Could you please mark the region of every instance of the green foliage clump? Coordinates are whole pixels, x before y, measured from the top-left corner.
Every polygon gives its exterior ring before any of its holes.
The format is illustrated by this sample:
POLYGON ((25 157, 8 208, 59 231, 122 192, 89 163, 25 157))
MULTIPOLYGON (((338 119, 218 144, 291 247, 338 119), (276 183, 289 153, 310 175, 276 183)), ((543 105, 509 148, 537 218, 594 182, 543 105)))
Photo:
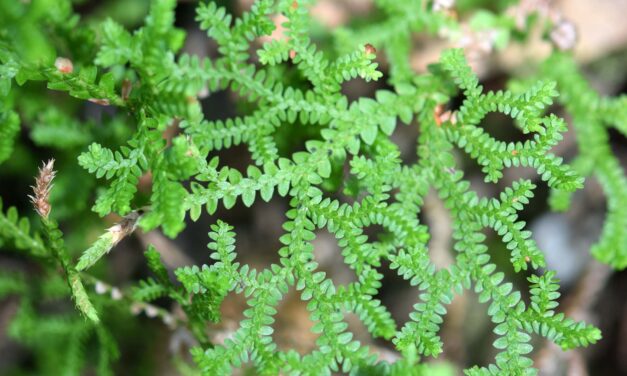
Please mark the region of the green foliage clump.
MULTIPOLYGON (((593 247, 591 252, 597 259, 618 269, 627 268, 627 192, 627 178, 618 159, 614 154, 609 143, 609 127, 613 127, 623 134, 627 136, 627 97, 603 98, 593 90, 580 72, 572 58, 564 54, 555 54, 542 65, 542 73, 557 82, 561 93, 560 101, 572 117, 578 143, 579 155, 571 162, 576 171, 583 176, 594 176, 602 186, 607 198, 607 216, 600 239, 593 247)), ((569 201, 569 193, 555 192, 552 198, 552 205, 559 210, 567 209, 569 201)))
MULTIPOLYGON (((20 219, 15 208, 0 212, 0 235, 3 245, 38 259, 49 271, 34 278, 23 273, 1 274, 0 295, 19 294, 23 298, 10 333, 36 350, 40 370, 50 369, 51 355, 40 340, 68 338, 67 374, 78 374, 86 365, 83 352, 89 336, 97 337, 100 375, 113 373, 109 363, 120 355, 108 327, 112 322, 110 307, 137 307, 169 324, 188 326, 198 344, 191 353, 202 375, 230 374, 234 368, 251 366, 260 374, 446 374, 444 369, 419 363, 421 357, 436 357, 444 351, 439 330, 452 298, 471 288, 477 293, 495 327, 497 356, 491 366, 466 369, 468 375, 533 375, 531 335, 541 336, 568 350, 599 341, 600 330, 557 313, 558 284, 520 215, 536 187, 531 180, 518 180, 494 198, 478 196, 453 157, 456 146, 481 165, 486 182, 499 182, 506 167, 531 166, 556 193, 556 202, 583 186, 583 176, 595 174, 608 196, 608 216, 602 238, 592 251, 599 259, 617 268, 627 267, 627 183, 608 144, 607 124, 626 131, 625 98, 600 98, 583 79, 569 56, 555 52, 540 71, 539 79, 517 91, 484 91, 461 49, 447 49, 425 74, 414 73, 408 61, 413 33, 462 32, 452 15, 433 10, 429 1, 377 1, 383 17, 364 28, 342 29, 326 37, 336 48, 324 51, 312 35, 311 0, 258 0, 239 17, 213 2, 198 4, 196 21, 218 45, 219 57, 211 59, 180 53, 186 34, 174 26, 176 0, 153 0, 143 26, 131 32, 113 19, 79 19, 69 1, 0 2, 0 97, 0 162, 12 163, 21 124, 32 124, 30 136, 36 145, 50 147, 61 159, 58 186, 52 190, 52 215, 65 208, 78 218, 87 212, 63 191, 93 201, 92 211, 103 217, 114 213, 130 221, 106 232, 80 256, 69 250, 55 220, 41 217, 39 229, 31 230, 27 218, 20 219), (94 276, 105 263, 97 263, 137 225, 144 231, 159 228, 172 239, 184 230, 187 216, 195 222, 204 213, 215 214, 219 205, 230 210, 239 199, 246 207, 278 196, 289 199, 278 263, 259 271, 237 261, 234 228, 219 220, 211 227, 208 263, 175 269, 174 282, 154 245, 143 253, 153 276, 120 293, 94 294, 83 286, 104 287, 94 276), (278 349, 273 337, 276 308, 292 286, 305 302, 318 337, 315 349, 307 354, 278 349), (437 268, 428 256, 428 228, 417 219, 429 188, 434 188, 451 212, 455 261, 449 268, 437 268), (408 323, 399 328, 378 297, 384 261, 416 289, 421 301, 414 306, 408 323), (339 287, 319 268, 312 249, 317 230, 325 228, 338 239, 344 262, 355 273, 356 281, 339 287), (491 228, 503 239, 515 272, 530 271, 528 304, 492 261, 481 230, 491 228), (236 331, 223 344, 211 343, 206 324, 220 322, 220 305, 229 292, 245 295, 247 307, 236 331), (206 120, 198 96, 227 89, 235 92, 245 108, 243 115, 223 120, 206 120), (546 111, 555 102, 562 102, 573 116, 581 153, 570 166, 550 152, 567 129, 564 120, 546 111), (390 339, 403 358, 392 365, 380 360, 348 330, 345 315, 355 313, 373 338, 390 339), (524 142, 500 142, 482 129, 480 122, 492 111, 508 115, 530 139, 524 142), (376 82, 385 76, 374 59, 383 52, 388 59, 390 88, 350 102, 341 87, 353 78, 376 82), (419 127, 416 164, 404 164, 390 136, 398 126, 419 127), (40 296, 71 297, 86 320, 69 313, 60 318, 38 312, 36 303, 40 296), (244 172, 221 164, 214 152, 245 144, 254 159, 244 172), (117 110, 99 127, 75 115, 85 99, 117 110), (281 145, 293 127, 315 130, 301 151, 286 154, 281 145), (284 14, 285 38, 268 41, 251 54, 251 44, 274 31, 273 15, 284 14), (184 318, 175 318, 152 302, 166 297, 181 306, 184 318), (56 106, 38 81, 78 99, 56 106), (442 120, 440 108, 460 94, 464 101, 449 119, 442 120), (368 226, 381 225, 388 235, 372 242, 363 231, 368 226), (61 70, 53 63, 58 55, 71 58, 72 70, 61 70), (138 188, 144 176, 152 182, 149 194, 138 188), (41 56, 33 56, 31 49, 41 47, 41 56), (351 198, 339 200, 338 191, 351 198), (57 283, 62 276, 69 287, 57 283)), ((478 12, 473 25, 497 29, 497 47, 514 38, 514 23, 508 15, 478 12)))

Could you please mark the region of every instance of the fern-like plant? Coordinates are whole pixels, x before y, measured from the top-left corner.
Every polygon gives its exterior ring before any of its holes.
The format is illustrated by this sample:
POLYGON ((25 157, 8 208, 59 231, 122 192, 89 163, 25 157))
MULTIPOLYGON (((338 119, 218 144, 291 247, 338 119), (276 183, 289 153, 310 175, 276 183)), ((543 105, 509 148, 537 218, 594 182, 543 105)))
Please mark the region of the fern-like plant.
MULTIPOLYGON (((25 152, 19 129, 29 129, 32 141, 57 159, 57 186, 52 187, 53 164, 43 166, 33 196, 40 224, 31 230, 27 210, 19 215, 14 207, 0 211, 0 238, 4 247, 37 261, 45 274, 1 273, 0 296, 19 294, 21 304, 8 332, 34 349, 40 374, 62 366, 66 374, 78 374, 88 365, 84 352, 95 346, 99 374, 114 374, 112 363, 120 354, 115 342, 116 315, 143 312, 172 326, 187 327, 198 345, 191 349, 196 368, 203 375, 227 375, 241 367, 252 367, 258 374, 434 374, 438 369, 419 360, 440 355, 444 348, 439 332, 452 299, 466 290, 474 289, 494 324, 496 356, 492 365, 465 369, 467 375, 533 375, 531 335, 540 336, 566 349, 589 345, 602 338, 599 329, 557 313, 558 284, 520 214, 534 196, 535 183, 519 179, 495 197, 482 197, 471 188, 454 156, 456 147, 480 164, 487 183, 499 182, 508 167, 531 166, 555 193, 552 202, 564 210, 567 195, 583 186, 583 177, 594 173, 606 190, 609 211, 602 237, 591 253, 619 270, 627 266, 627 181, 608 144, 607 125, 626 132, 625 98, 602 98, 587 85, 568 53, 554 52, 537 74, 515 90, 487 91, 481 86, 462 49, 447 48, 425 73, 414 73, 408 59, 413 34, 446 34, 453 38, 464 30, 451 11, 437 1, 377 1, 378 21, 365 27, 345 28, 321 37, 313 32, 310 0, 258 0, 239 17, 215 2, 199 3, 195 21, 217 45, 218 57, 208 59, 181 52, 186 32, 174 26, 176 0, 152 0, 143 26, 131 31, 114 19, 79 18, 69 0, 21 2, 2 0, 0 19, 0 162, 13 167, 25 152), (178 237, 189 219, 233 207, 239 199, 246 207, 279 196, 288 198, 278 263, 259 271, 238 260, 235 229, 219 219, 210 228, 205 264, 177 268, 172 279, 155 245, 143 253, 153 276, 122 290, 102 280, 106 256, 121 240, 136 231, 159 229, 170 238, 178 237), (307 354, 278 348, 272 335, 279 304, 292 286, 301 293, 317 334, 316 348, 307 354), (429 188, 435 189, 452 215, 454 262, 447 268, 437 268, 428 253, 429 231, 418 218, 429 188), (407 323, 399 327, 378 297, 383 278, 381 264, 386 263, 415 288, 418 299, 407 323), (337 238, 343 260, 355 275, 355 282, 337 286, 315 261, 312 242, 321 228, 337 238), (222 343, 211 343, 208 324, 220 322, 220 305, 229 292, 244 295, 248 308, 234 333, 222 343), (482 230, 491 228, 502 238, 515 273, 528 273, 529 289, 521 294, 491 259, 482 230), (356 314, 372 337, 391 340, 402 359, 389 364, 355 338, 345 319, 348 313, 356 314), (237 94, 243 114, 224 120, 206 120, 200 98, 227 89, 237 94), (570 165, 551 152, 567 129, 565 120, 547 111, 558 101, 572 114, 581 153, 570 165), (492 111, 508 115, 530 140, 523 142, 498 141, 483 129, 480 122, 492 111), (92 245, 84 245, 80 218, 89 208, 102 217, 117 214, 122 220, 107 229, 92 245), (398 127, 418 127, 417 163, 403 164, 398 146, 389 138, 398 127), (351 79, 375 81, 386 79, 391 87, 350 102, 341 89, 351 79), (249 149, 253 162, 244 171, 222 164, 214 153, 242 144, 249 149), (314 130, 301 151, 286 155, 281 147, 293 127, 314 130), (99 125, 76 116, 85 100, 114 110, 99 125), (81 314, 47 312, 37 307, 41 298, 73 301, 81 314), (67 364, 53 364, 48 340, 65 343, 67 364), (258 45, 258 39, 273 33, 277 13, 283 15, 283 36, 258 45), (380 225, 388 235, 372 242, 363 230, 370 225, 380 225), (170 298, 182 309, 178 317, 152 301, 170 298), (443 112, 455 96, 463 98, 459 108, 443 112), (66 242, 54 218, 68 224, 66 242), (149 194, 138 188, 146 178, 152 183, 149 194), (385 57, 390 67, 380 71, 381 58, 385 57)), ((472 23, 479 31, 488 27, 496 33, 496 48, 504 47, 511 39, 528 37, 509 14, 481 11, 472 23)), ((39 161, 27 158, 30 171, 39 161)))

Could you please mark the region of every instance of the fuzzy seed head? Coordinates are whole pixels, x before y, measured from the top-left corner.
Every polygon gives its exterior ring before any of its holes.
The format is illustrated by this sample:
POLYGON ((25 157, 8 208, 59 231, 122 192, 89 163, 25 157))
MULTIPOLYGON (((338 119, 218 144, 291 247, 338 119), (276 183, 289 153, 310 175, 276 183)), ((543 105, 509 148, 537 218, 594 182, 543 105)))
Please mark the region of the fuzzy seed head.
POLYGON ((49 197, 52 186, 52 182, 57 172, 53 170, 54 164, 54 159, 51 159, 39 169, 39 173, 35 180, 35 185, 30 187, 33 189, 34 194, 29 196, 30 200, 38 214, 43 218, 47 219, 51 210, 51 207, 49 201, 49 197))

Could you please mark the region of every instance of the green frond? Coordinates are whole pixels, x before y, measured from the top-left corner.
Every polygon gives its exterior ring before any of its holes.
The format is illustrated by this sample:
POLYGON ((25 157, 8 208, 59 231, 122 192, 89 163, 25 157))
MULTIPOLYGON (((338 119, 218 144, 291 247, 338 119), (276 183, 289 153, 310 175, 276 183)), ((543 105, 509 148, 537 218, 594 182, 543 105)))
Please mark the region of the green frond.
POLYGON ((462 50, 446 50, 442 55, 442 65, 453 77, 455 82, 464 92, 466 99, 457 113, 457 121, 446 123, 445 130, 448 139, 462 148, 483 167, 486 182, 496 182, 503 176, 502 171, 505 167, 517 166, 532 167, 540 174, 542 180, 547 182, 550 187, 565 191, 572 191, 583 187, 583 179, 567 165, 562 164, 562 159, 548 152, 562 137, 561 133, 567 131, 563 121, 554 115, 542 116, 541 111, 548 105, 554 103, 552 98, 557 95, 554 82, 541 82, 522 94, 516 95, 509 91, 483 94, 477 78, 468 66, 462 50), (496 111, 509 115, 517 121, 524 133, 535 132, 533 140, 515 143, 508 143, 496 140, 476 125, 490 112, 496 111))
MULTIPOLYGON (((624 117, 618 108, 624 101, 624 97, 609 99, 601 98, 579 72, 573 58, 564 54, 554 53, 543 66, 543 73, 558 82, 558 89, 562 94, 559 99, 573 118, 573 123, 580 153, 574 166, 584 175, 592 175, 598 179, 607 198, 607 214, 600 239, 592 248, 592 254, 601 261, 609 264, 618 269, 624 269, 627 265, 627 177, 609 144, 608 126, 614 126, 620 130, 624 123, 624 117), (618 117, 610 119, 603 109, 607 109, 618 117)), ((565 210, 568 202, 563 193, 558 192, 553 195, 553 203, 557 208, 565 210)))
POLYGON ((0 275, 0 299, 4 299, 6 296, 14 294, 21 294, 27 291, 27 286, 25 276, 20 272, 15 272, 3 271, 0 275))
POLYGON ((72 293, 72 297, 77 308, 83 315, 95 323, 100 322, 99 316, 88 295, 85 289, 80 276, 77 270, 71 266, 67 249, 63 238, 63 234, 54 220, 40 217, 46 241, 46 245, 50 250, 56 260, 64 271, 67 281, 72 293))
POLYGON ((4 213, 2 201, 0 198, 0 234, 3 239, 11 239, 17 249, 24 250, 37 257, 45 257, 49 256, 49 252, 47 249, 38 233, 31 234, 31 226, 29 220, 26 218, 20 218, 16 208, 15 207, 11 207, 4 213))
POLYGON ((100 321, 98 313, 95 308, 91 302, 87 293, 79 276, 76 272, 68 272, 68 280, 70 287, 72 291, 72 295, 77 308, 82 313, 89 319, 96 324, 100 321))
POLYGON ((444 69, 449 72, 457 86, 464 91, 464 94, 469 98, 474 98, 480 96, 483 90, 483 87, 479 85, 478 79, 468 64, 464 55, 464 51, 461 49, 450 49, 443 52, 441 58, 441 63, 444 69))
POLYGON ((274 40, 264 43, 262 48, 257 51, 258 56, 261 63, 265 65, 277 65, 284 62, 288 60, 291 48, 290 44, 288 42, 279 40, 274 40))
POLYGON ((101 26, 102 38, 102 44, 95 61, 99 66, 108 67, 115 65, 122 65, 126 63, 130 60, 134 60, 137 53, 135 49, 133 38, 131 34, 121 25, 111 19, 107 19, 101 26))
POLYGON ((114 245, 114 233, 110 231, 107 231, 96 240, 91 247, 84 251, 80 257, 76 266, 77 271, 82 271, 87 269, 94 265, 96 262, 104 256, 111 250, 114 245))
POLYGON ((91 132, 91 124, 87 123, 82 123, 73 118, 68 117, 67 115, 57 109, 52 107, 39 116, 36 123, 32 124, 32 128, 30 134, 31 139, 39 146, 51 147, 62 150, 67 148, 80 147, 84 146, 92 140, 91 132))
POLYGON ((134 287, 131 293, 133 300, 145 302, 149 302, 157 299, 164 296, 168 295, 169 291, 167 287, 154 280, 150 277, 149 279, 140 281, 138 285, 134 287))
POLYGON ((83 153, 79 156, 78 161, 80 165, 91 173, 95 173, 98 178, 104 177, 108 180, 113 179, 113 181, 109 188, 99 197, 94 206, 94 211, 103 216, 113 211, 115 211, 122 215, 126 214, 131 211, 130 203, 137 189, 136 187, 143 168, 147 167, 147 161, 140 148, 131 150, 127 148, 123 149, 122 152, 114 152, 95 143, 89 146, 88 152, 83 153))
POLYGON ((102 75, 98 78, 97 68, 93 66, 81 68, 78 72, 67 73, 63 73, 54 68, 42 69, 42 73, 48 81, 48 88, 53 90, 66 91, 72 96, 81 99, 100 101, 102 103, 106 105, 110 104, 118 106, 125 106, 125 102, 119 96, 115 87, 116 84, 114 75, 110 72, 102 75))
POLYGON ((158 282, 166 286, 172 287, 172 283, 170 280, 167 269, 162 260, 160 254, 152 244, 150 244, 144 254, 144 256, 150 269, 155 276, 158 282))
POLYGON ((155 174, 153 177, 153 190, 151 198, 153 204, 152 209, 148 214, 143 217, 140 223, 142 227, 147 231, 161 225, 166 235, 173 238, 184 229, 185 208, 183 204, 187 197, 188 192, 180 183, 169 180, 164 174, 155 174))
POLYGON ((20 120, 18 114, 12 111, 8 111, 0 110, 0 163, 1 163, 10 158, 13 151, 15 141, 18 135, 20 128, 20 120))

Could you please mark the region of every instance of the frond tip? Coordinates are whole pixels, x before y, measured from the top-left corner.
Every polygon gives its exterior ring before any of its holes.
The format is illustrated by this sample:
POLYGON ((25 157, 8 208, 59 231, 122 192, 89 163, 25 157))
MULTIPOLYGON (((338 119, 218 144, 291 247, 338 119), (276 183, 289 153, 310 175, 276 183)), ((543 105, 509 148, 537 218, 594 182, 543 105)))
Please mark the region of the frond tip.
POLYGON ((47 219, 51 210, 51 206, 49 202, 49 197, 52 186, 52 182, 57 172, 53 170, 54 164, 54 159, 50 159, 48 162, 43 164, 39 171, 35 185, 30 187, 33 189, 34 195, 29 195, 30 200, 39 216, 43 218, 47 219))

